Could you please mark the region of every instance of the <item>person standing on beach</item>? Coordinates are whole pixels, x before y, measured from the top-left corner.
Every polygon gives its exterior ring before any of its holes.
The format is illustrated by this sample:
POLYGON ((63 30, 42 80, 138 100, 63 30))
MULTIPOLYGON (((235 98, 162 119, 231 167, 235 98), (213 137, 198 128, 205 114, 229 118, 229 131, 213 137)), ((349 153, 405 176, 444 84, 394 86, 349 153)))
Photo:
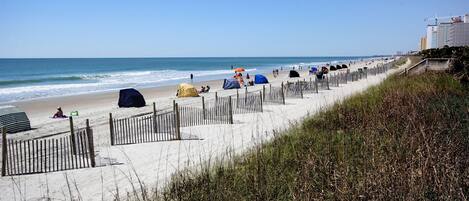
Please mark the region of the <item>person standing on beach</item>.
POLYGON ((193 77, 194 77, 192 73, 190 75, 191 82, 193 82, 193 77))

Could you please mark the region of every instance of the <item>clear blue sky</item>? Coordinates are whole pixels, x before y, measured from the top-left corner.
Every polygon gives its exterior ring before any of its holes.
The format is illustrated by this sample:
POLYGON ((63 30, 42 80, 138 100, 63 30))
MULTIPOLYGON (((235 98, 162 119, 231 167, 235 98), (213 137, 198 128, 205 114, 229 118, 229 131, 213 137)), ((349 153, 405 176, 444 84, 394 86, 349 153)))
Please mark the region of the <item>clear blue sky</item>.
POLYGON ((81 0, 77 1, 61 0, 0 0, 0 57, 131 57, 244 56, 320 56, 389 54, 399 50, 403 51, 417 49, 419 39, 424 33, 426 23, 424 18, 436 15, 442 16, 469 13, 469 0, 391 0, 387 1, 375 0, 361 1, 315 0, 286 0, 282 1, 268 0, 234 0, 230 1, 218 0, 209 1, 203 0, 184 1, 180 0, 165 1, 151 0, 146 1, 132 0, 81 0))

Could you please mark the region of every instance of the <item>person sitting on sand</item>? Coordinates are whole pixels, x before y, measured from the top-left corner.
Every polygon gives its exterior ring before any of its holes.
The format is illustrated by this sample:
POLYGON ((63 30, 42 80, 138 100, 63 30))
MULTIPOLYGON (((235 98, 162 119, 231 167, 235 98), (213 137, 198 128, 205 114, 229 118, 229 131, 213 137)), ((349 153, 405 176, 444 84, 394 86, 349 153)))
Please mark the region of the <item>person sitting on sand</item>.
POLYGON ((210 90, 210 86, 208 85, 207 84, 205 92, 208 93, 210 90))
POLYGON ((201 86, 201 89, 199 93, 203 93, 207 92, 205 87, 203 86, 201 86))
POLYGON ((54 115, 53 118, 67 118, 67 116, 63 114, 63 112, 60 106, 59 108, 58 106, 57 111, 54 115))

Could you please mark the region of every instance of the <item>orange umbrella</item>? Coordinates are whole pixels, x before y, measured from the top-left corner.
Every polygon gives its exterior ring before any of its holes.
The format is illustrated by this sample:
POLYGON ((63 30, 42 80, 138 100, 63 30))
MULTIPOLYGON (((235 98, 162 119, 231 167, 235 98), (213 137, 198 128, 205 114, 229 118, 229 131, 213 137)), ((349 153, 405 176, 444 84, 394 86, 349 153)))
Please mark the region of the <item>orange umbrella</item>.
POLYGON ((240 67, 233 70, 236 72, 243 72, 246 70, 244 68, 240 67))

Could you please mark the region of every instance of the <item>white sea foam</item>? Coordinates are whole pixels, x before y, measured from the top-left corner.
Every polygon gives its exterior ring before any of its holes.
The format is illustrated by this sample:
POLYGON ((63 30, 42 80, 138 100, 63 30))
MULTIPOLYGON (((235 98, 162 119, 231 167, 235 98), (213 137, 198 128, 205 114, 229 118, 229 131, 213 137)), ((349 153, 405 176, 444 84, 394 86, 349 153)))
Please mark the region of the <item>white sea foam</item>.
MULTIPOLYGON (((0 88, 0 102, 9 102, 13 101, 34 99, 38 98, 78 94, 107 91, 130 87, 147 87, 160 85, 181 80, 189 79, 191 72, 198 81, 221 78, 234 72, 230 70, 192 71, 160 70, 158 71, 136 71, 118 72, 98 74, 90 74, 72 75, 81 78, 81 82, 73 83, 60 83, 62 84, 52 83, 39 85, 10 87, 6 88, 0 88)), ((258 70, 254 68, 252 69, 246 69, 247 72, 253 72, 258 70)))

